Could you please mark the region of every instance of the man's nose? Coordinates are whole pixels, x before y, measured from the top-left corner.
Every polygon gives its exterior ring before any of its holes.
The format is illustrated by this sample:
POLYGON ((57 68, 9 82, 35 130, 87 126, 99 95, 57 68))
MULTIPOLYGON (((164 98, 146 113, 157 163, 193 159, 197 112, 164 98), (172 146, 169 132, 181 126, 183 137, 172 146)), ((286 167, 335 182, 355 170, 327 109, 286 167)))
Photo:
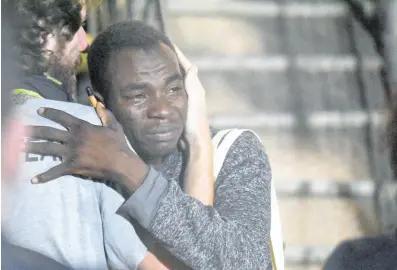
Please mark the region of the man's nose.
POLYGON ((151 105, 148 111, 148 117, 151 118, 163 119, 167 118, 170 114, 171 112, 171 108, 169 102, 164 98, 159 98, 151 105))
POLYGON ((80 52, 82 52, 86 50, 88 48, 89 44, 87 36, 87 34, 82 26, 81 26, 77 32, 79 43, 79 48, 80 52))

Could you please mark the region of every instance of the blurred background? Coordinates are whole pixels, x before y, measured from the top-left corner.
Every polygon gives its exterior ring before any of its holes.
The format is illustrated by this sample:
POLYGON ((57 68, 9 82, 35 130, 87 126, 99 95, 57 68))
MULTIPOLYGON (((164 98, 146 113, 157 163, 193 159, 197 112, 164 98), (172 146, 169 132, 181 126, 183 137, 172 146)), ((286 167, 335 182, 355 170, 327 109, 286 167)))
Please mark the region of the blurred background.
MULTIPOLYGON (((260 135, 269 155, 279 199, 287 269, 320 269, 325 259, 336 245, 344 240, 369 235, 387 233, 396 226, 397 215, 395 178, 390 168, 386 129, 397 73, 396 57, 397 47, 397 1, 383 0, 170 0, 103 0, 100 5, 89 10, 87 29, 92 37, 109 24, 131 18, 143 20, 164 31, 199 68, 199 75, 207 93, 209 114, 214 127, 223 128, 239 127, 252 129, 260 135)), ((83 67, 80 77, 81 86, 88 81, 83 67)))

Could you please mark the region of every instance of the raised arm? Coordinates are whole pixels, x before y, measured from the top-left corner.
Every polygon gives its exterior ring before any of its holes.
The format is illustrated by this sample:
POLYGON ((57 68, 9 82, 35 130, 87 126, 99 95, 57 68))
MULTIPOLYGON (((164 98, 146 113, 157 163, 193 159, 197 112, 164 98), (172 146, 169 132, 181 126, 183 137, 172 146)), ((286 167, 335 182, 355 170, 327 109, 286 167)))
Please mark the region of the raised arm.
POLYGON ((184 191, 189 195, 197 199, 205 205, 213 205, 214 195, 213 160, 213 149, 207 114, 205 95, 205 91, 200 82, 197 75, 197 68, 189 62, 189 61, 176 46, 174 46, 181 66, 185 73, 185 88, 188 95, 188 111, 183 138, 185 151, 188 159, 187 167, 184 174, 184 191))
POLYGON ((195 198, 205 205, 213 206, 214 196, 214 189, 213 166, 213 149, 211 140, 204 140, 195 142, 190 146, 192 150, 190 151, 188 164, 184 176, 184 191, 189 195, 195 198))

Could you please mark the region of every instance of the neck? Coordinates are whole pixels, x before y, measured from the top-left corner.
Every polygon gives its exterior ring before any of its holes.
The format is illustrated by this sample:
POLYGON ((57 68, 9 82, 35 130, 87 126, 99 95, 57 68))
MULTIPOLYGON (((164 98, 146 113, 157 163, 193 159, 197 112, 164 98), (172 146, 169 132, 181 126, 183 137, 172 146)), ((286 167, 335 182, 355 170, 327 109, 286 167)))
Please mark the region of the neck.
POLYGON ((151 166, 155 168, 156 169, 161 169, 170 157, 175 154, 178 153, 178 149, 173 150, 175 151, 168 152, 167 150, 167 153, 163 153, 160 155, 152 156, 154 155, 148 155, 144 153, 141 152, 143 151, 137 151, 138 155, 146 164, 151 166))
POLYGON ((154 157, 142 156, 141 157, 145 162, 147 164, 152 166, 156 169, 158 169, 163 165, 166 160, 168 156, 168 155, 166 156, 158 156, 154 157))

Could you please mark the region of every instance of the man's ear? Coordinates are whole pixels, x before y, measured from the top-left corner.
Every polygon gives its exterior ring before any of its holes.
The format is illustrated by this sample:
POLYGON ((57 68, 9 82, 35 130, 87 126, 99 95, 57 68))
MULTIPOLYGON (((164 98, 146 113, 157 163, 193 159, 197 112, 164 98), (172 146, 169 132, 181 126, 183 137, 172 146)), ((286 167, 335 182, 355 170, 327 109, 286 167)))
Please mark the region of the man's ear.
POLYGON ((28 135, 26 128, 19 120, 13 119, 8 119, 4 126, 4 130, 2 136, 2 178, 9 179, 15 176, 19 163, 19 155, 21 151, 22 141, 23 138, 28 135))

